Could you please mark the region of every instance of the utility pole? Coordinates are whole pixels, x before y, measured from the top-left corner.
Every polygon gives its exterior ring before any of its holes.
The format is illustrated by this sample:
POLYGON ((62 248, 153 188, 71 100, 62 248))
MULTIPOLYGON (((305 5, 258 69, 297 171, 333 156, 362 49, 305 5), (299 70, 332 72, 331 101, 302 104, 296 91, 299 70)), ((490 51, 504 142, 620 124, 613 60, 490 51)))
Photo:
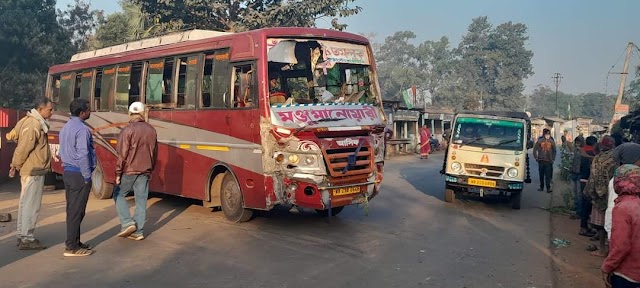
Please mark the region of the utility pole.
POLYGON ((626 79, 628 74, 628 70, 629 62, 631 57, 632 49, 635 45, 630 41, 627 46, 626 52, 626 56, 625 61, 623 65, 623 70, 621 74, 621 80, 616 101, 614 108, 614 111, 612 119, 609 125, 608 131, 610 132, 615 122, 623 116, 628 113, 628 106, 624 107, 621 107, 624 91, 626 84, 626 79), (626 112, 625 109, 619 109, 622 111, 617 111, 619 107, 622 108, 626 108, 626 112))
POLYGON ((559 117, 558 100, 558 89, 561 81, 563 77, 562 78, 561 74, 556 72, 552 78, 554 82, 556 90, 555 91, 556 105, 555 109, 556 115, 556 117, 559 117))

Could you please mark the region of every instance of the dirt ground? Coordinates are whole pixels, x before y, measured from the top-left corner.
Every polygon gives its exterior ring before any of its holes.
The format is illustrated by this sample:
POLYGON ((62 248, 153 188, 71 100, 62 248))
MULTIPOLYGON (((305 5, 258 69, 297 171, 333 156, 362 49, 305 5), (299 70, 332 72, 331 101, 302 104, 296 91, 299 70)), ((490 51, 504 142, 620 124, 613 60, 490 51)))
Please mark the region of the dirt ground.
MULTIPOLYGON (((597 244, 597 242, 592 242, 586 237, 578 235, 580 219, 572 220, 569 216, 560 209, 552 209, 551 226, 551 241, 555 238, 568 241, 570 243, 565 247, 556 247, 551 243, 551 250, 553 254, 554 282, 554 287, 563 288, 604 287, 601 277, 600 267, 604 258, 592 256, 585 248, 590 244, 597 244)), ((555 175, 554 188, 551 207, 563 206, 565 201, 562 195, 570 190, 570 184, 559 180, 559 175, 555 175)))

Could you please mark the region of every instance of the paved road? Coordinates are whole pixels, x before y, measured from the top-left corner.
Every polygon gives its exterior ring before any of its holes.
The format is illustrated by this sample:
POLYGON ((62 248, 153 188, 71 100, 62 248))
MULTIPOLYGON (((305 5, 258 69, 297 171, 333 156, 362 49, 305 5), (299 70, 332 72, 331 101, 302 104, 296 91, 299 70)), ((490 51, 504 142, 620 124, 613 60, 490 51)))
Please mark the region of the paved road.
MULTIPOLYGON (((383 193, 370 203, 368 217, 362 207, 349 207, 330 222, 317 216, 314 211, 304 211, 299 215, 290 215, 285 208, 262 214, 248 223, 232 224, 224 220, 221 212, 213 213, 194 202, 179 198, 155 195, 150 199, 147 229, 148 238, 140 242, 114 237, 119 229, 112 201, 91 199, 83 229, 83 240, 96 245, 96 254, 86 258, 66 258, 62 256, 64 235, 64 195, 61 191, 47 192, 36 236, 52 247, 40 252, 17 251, 15 245, 15 221, 0 228, 0 287, 317 287, 552 287, 552 272, 548 249, 549 237, 549 213, 538 208, 548 204, 549 195, 535 191, 536 185, 529 185, 523 198, 522 211, 513 211, 508 203, 471 201, 459 201, 453 205, 443 202, 443 180, 438 173, 442 158, 441 153, 426 161, 407 156, 388 160, 383 193)), ((18 195, 15 184, 0 186, 0 212, 16 212, 18 195)))

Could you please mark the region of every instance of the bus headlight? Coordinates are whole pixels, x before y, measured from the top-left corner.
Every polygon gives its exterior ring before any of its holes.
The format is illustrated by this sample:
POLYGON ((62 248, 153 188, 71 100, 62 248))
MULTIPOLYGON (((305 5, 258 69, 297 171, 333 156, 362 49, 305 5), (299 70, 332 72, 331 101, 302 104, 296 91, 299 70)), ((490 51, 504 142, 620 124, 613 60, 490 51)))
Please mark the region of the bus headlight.
POLYGON ((458 172, 461 171, 462 167, 462 165, 458 162, 454 162, 451 164, 451 168, 454 172, 458 172))
POLYGON ((294 154, 292 154, 288 156, 288 162, 292 164, 297 165, 300 159, 299 159, 298 155, 294 154))
POLYGON ((517 169, 512 167, 507 170, 507 176, 511 178, 516 178, 518 175, 518 171, 517 169))

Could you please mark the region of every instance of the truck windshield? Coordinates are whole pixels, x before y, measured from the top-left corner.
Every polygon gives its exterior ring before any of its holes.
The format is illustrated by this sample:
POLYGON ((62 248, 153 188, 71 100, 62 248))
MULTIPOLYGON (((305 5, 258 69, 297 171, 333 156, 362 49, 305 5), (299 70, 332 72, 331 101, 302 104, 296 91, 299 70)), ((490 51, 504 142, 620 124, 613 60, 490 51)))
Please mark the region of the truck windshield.
POLYGON ((524 126, 522 122, 481 118, 465 117, 460 117, 456 120, 453 138, 453 143, 455 144, 486 148, 490 148, 510 150, 522 150, 524 141, 524 126))

